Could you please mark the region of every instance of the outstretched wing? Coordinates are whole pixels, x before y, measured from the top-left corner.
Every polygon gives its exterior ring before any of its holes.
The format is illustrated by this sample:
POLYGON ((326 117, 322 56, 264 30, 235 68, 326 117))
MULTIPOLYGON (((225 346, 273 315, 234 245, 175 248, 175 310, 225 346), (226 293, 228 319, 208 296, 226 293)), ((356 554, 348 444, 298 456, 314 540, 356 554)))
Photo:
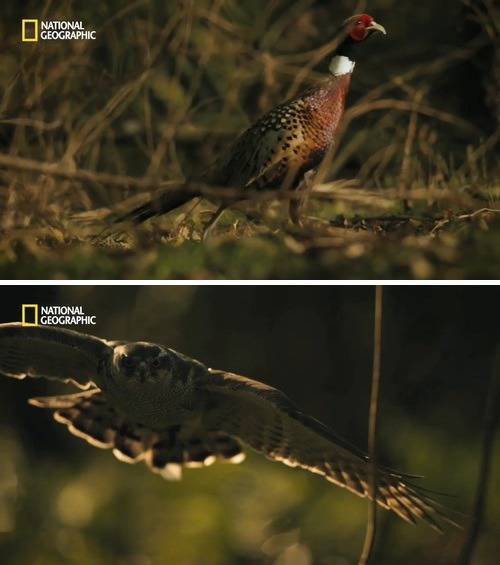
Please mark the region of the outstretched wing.
POLYGON ((103 340, 96 337, 65 329, 45 326, 35 327, 25 327, 18 323, 0 324, 0 372, 8 376, 20 379, 28 377, 53 379, 72 383, 82 388, 87 388, 92 381, 99 385, 99 363, 112 354, 112 348, 103 340))
POLYGON ((132 463, 144 461, 151 470, 170 480, 181 479, 182 467, 202 467, 212 464, 216 459, 237 464, 245 458, 238 441, 222 432, 210 433, 188 423, 172 426, 163 430, 153 430, 139 423, 132 421, 109 402, 106 393, 96 387, 76 394, 34 398, 29 401, 34 406, 51 410, 56 421, 65 425, 72 434, 85 440, 93 446, 104 449, 111 449, 116 458, 123 462, 132 463))
MULTIPOLYGON (((338 438, 325 426, 313 418, 299 411, 283 393, 265 384, 223 371, 210 370, 211 379, 205 385, 208 393, 207 408, 204 417, 204 425, 209 429, 218 429, 234 436, 271 459, 293 467, 300 467, 324 476, 328 480, 362 497, 369 496, 370 467, 368 458, 338 438)), ((419 518, 440 531, 439 519, 450 521, 437 505, 415 487, 408 484, 405 476, 379 467, 377 471, 377 485, 376 498, 379 505, 394 512, 406 521, 414 523, 419 518)))

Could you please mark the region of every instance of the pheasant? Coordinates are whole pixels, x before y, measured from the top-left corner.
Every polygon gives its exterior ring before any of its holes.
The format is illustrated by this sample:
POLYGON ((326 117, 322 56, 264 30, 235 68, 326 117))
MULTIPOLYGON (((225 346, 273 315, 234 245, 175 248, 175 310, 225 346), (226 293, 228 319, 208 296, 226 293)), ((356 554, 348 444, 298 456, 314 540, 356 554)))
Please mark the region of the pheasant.
MULTIPOLYGON (((246 190, 273 189, 297 190, 306 181, 308 172, 313 172, 335 140, 337 130, 344 111, 345 101, 355 64, 353 55, 356 45, 363 42, 375 32, 386 34, 386 29, 367 14, 360 14, 347 19, 342 26, 342 39, 329 66, 331 76, 290 100, 276 107, 263 116, 252 126, 241 134, 222 156, 203 175, 204 182, 213 186, 237 188, 246 190)), ((151 200, 116 219, 115 223, 129 221, 139 224, 153 217, 167 213, 198 196, 181 188, 177 190, 162 191, 151 200)), ((295 199, 290 202, 289 215, 293 223, 300 223, 300 201, 295 199)), ((210 221, 206 231, 213 226, 226 207, 223 203, 210 221)))

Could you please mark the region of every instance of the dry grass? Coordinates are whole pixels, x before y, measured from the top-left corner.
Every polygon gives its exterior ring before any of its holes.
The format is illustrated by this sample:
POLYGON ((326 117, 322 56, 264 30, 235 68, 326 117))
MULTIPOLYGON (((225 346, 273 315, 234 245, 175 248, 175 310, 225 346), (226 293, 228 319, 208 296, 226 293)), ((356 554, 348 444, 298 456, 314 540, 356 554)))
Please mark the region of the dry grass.
MULTIPOLYGON (((31 276, 175 277, 380 277, 454 278, 498 276, 500 227, 499 211, 498 129, 485 129, 438 96, 434 84, 483 49, 490 49, 497 37, 492 2, 483 2, 485 10, 473 12, 484 32, 463 45, 432 51, 427 44, 412 47, 401 43, 397 15, 375 2, 369 8, 392 29, 393 43, 372 42, 373 58, 387 58, 387 66, 371 65, 369 58, 360 62, 339 143, 321 167, 314 190, 309 195, 304 229, 291 228, 286 221, 286 201, 291 195, 258 194, 249 199, 264 220, 256 225, 239 212, 229 213, 209 244, 200 248, 199 240, 209 203, 151 223, 138 230, 95 241, 112 214, 147 198, 153 188, 197 178, 223 147, 253 119, 322 74, 321 62, 335 47, 335 26, 354 6, 346 0, 334 21, 325 20, 324 6, 311 0, 240 3, 216 1, 169 3, 141 1, 126 6, 77 9, 70 3, 34 5, 30 16, 51 19, 81 19, 98 33, 96 42, 19 44, 18 15, 14 13, 2 56, 0 122, 3 132, 0 158, 1 210, 0 270, 5 278, 31 276), (257 263, 252 271, 245 262, 257 263)), ((236 194, 196 183, 206 197, 236 194)))

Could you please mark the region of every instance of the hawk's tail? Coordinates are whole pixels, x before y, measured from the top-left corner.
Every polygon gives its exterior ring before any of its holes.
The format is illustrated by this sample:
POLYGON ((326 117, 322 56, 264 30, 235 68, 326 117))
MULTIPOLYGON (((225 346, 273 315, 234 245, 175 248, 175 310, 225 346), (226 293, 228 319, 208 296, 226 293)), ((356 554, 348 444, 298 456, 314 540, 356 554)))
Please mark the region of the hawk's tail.
POLYGON ((238 441, 223 432, 209 432, 205 431, 187 432, 180 426, 173 426, 161 432, 151 430, 143 425, 129 421, 118 413, 107 401, 105 394, 99 389, 96 388, 79 393, 66 395, 30 399, 30 403, 35 406, 52 410, 55 420, 66 425, 70 432, 97 447, 105 449, 112 449, 114 455, 121 461, 133 463, 143 460, 153 472, 160 474, 167 479, 181 479, 182 467, 201 467, 209 465, 218 460, 239 464, 244 458, 244 454, 238 441))
MULTIPOLYGON (((415 476, 407 475, 381 468, 376 471, 376 499, 379 506, 394 513, 407 522, 415 523, 419 520, 423 521, 439 532, 443 532, 443 522, 461 528, 460 524, 451 517, 451 511, 445 508, 434 498, 436 494, 414 484, 415 476)), ((325 464, 324 474, 327 479, 341 486, 362 497, 372 498, 369 482, 370 472, 368 461, 366 460, 359 464, 325 464)))
POLYGON ((377 501, 379 505, 394 512, 404 520, 413 523, 419 520, 423 521, 439 532, 443 532, 443 523, 447 523, 461 529, 460 523, 452 518, 450 510, 446 508, 436 500, 435 495, 437 494, 420 487, 409 481, 409 477, 388 471, 386 471, 377 476, 377 501))

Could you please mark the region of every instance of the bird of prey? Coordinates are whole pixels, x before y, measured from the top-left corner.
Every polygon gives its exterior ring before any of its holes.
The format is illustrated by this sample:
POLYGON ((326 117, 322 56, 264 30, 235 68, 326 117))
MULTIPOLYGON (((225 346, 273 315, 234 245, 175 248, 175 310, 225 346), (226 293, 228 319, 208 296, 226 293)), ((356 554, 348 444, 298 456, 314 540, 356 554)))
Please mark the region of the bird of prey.
MULTIPOLYGON (((272 460, 313 472, 359 496, 370 496, 370 460, 312 417, 303 413, 280 391, 261 382, 225 371, 210 369, 200 362, 164 346, 146 342, 110 341, 71 330, 48 326, 25 327, 18 323, 0 324, 0 373, 13 378, 40 377, 73 384, 83 390, 72 394, 30 399, 30 404, 51 410, 56 421, 66 425, 71 433, 100 448, 110 449, 119 460, 129 463, 143 461, 151 470, 167 479, 180 479, 183 467, 202 467, 220 460, 239 464, 244 458, 243 446, 248 446, 272 460)), ((414 523, 419 519, 440 530, 442 521, 451 521, 441 507, 421 489, 407 482, 410 477, 379 466, 376 472, 376 500, 380 506, 395 513, 405 521, 414 523)))

